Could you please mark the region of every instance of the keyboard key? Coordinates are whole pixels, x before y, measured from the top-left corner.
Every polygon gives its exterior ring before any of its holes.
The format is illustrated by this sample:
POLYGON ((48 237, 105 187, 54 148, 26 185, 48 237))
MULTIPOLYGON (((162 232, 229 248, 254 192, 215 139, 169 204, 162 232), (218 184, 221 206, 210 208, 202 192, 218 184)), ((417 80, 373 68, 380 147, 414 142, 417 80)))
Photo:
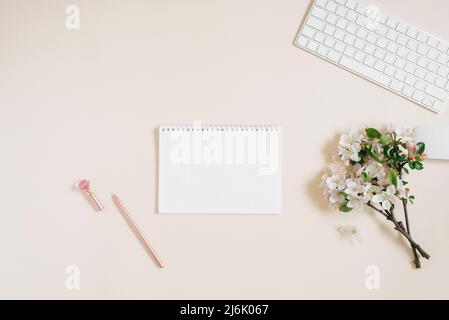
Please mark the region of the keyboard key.
POLYGON ((411 97, 413 94, 415 90, 413 89, 414 88, 407 85, 404 85, 404 90, 403 88, 402 94, 407 97, 411 98, 411 97))
POLYGON ((379 60, 379 61, 376 62, 374 66, 375 69, 379 71, 384 72, 386 65, 385 63, 379 60))
POLYGON ((367 26, 368 20, 367 18, 361 15, 359 15, 356 19, 355 23, 365 28, 367 26))
POLYGON ((329 51, 330 50, 326 47, 322 45, 318 48, 317 52, 320 56, 325 57, 326 57, 329 51))
POLYGON ((334 47, 334 46, 336 42, 337 41, 333 38, 328 36, 324 42, 324 46, 325 44, 326 46, 331 48, 334 47))
POLYGON ((353 57, 356 51, 355 49, 349 46, 347 46, 344 51, 344 54, 350 57, 353 57))
POLYGON ((424 80, 430 83, 431 84, 433 84, 436 80, 436 75, 432 73, 428 72, 425 77, 424 80))
POLYGON ((404 81, 406 76, 406 73, 401 70, 397 70, 397 71, 394 76, 397 80, 402 81, 404 81))
POLYGON ((302 34, 310 38, 313 38, 315 35, 317 31, 314 29, 308 26, 304 26, 303 31, 302 29, 302 34))
POLYGON ((415 76, 417 76, 419 78, 423 79, 425 76, 427 72, 424 68, 418 67, 415 72, 415 76))
POLYGON ((449 47, 448 43, 444 42, 445 41, 440 41, 437 46, 437 50, 441 51, 439 52, 447 53, 447 52, 449 48, 449 47))
POLYGON ((414 52, 410 52, 407 56, 407 60, 411 62, 416 63, 418 61, 419 55, 418 55, 414 52))
POLYGON ((302 35, 300 36, 299 36, 296 42, 296 44, 300 47, 305 48, 309 40, 308 38, 302 35))
POLYGON ((371 56, 367 56, 364 62, 364 64, 370 67, 374 67, 374 66, 376 62, 376 60, 371 56))
POLYGON ((445 54, 439 54, 438 59, 437 57, 437 62, 441 63, 439 64, 447 65, 449 61, 449 57, 445 54))
POLYGON ((396 58, 393 54, 387 53, 385 57, 384 56, 384 61, 389 64, 393 64, 395 62, 396 58))
POLYGON ((346 16, 347 19, 352 22, 356 22, 355 21, 357 17, 357 14, 353 11, 348 11, 347 15, 346 16))
POLYGON ((343 56, 340 61, 340 64, 345 67, 364 76, 374 80, 375 81, 385 86, 389 86, 390 78, 382 73, 375 70, 349 58, 345 56, 343 56))
POLYGON ((336 13, 338 16, 345 17, 348 12, 348 10, 347 9, 342 7, 338 7, 336 11, 336 13))
POLYGON ((354 57, 354 59, 360 62, 363 62, 366 58, 367 55, 363 52, 360 51, 356 52, 356 53, 354 57))
POLYGON ((333 50, 330 50, 327 56, 327 58, 337 63, 340 59, 341 58, 341 54, 333 50))
POLYGON ((321 7, 325 7, 327 3, 328 0, 317 0, 316 3, 317 5, 321 7))
POLYGON ((381 48, 385 49, 388 43, 386 39, 382 37, 380 37, 377 42, 377 46, 379 46, 381 48))
POLYGON ((395 18, 391 17, 389 17, 386 23, 386 24, 389 28, 396 29, 397 26, 399 21, 395 18))
POLYGON ((378 36, 371 32, 372 33, 369 33, 366 39, 368 41, 374 44, 376 44, 376 43, 379 38, 378 36))
POLYGON ((364 48, 364 51, 369 54, 371 55, 374 54, 375 47, 372 44, 368 43, 367 43, 364 48))
POLYGON ((429 61, 428 59, 421 56, 420 56, 417 62, 417 65, 424 68, 428 65, 429 61))
POLYGON ((400 69, 403 69, 405 66, 407 62, 405 62, 407 61, 401 58, 397 58, 394 64, 394 66, 395 66, 400 69))
POLYGON ((391 77, 393 77, 397 70, 397 69, 391 66, 392 65, 387 65, 384 71, 385 74, 391 77))
POLYGON ((320 31, 322 31, 325 26, 325 23, 322 21, 314 17, 309 17, 306 24, 320 31))
POLYGON ((416 90, 412 96, 412 99, 417 100, 415 101, 421 102, 424 97, 424 93, 418 90, 416 90))
POLYGON ((407 31, 407 36, 408 36, 414 39, 415 38, 416 38, 418 34, 418 30, 415 28, 410 26, 407 31))
POLYGON ((353 23, 349 23, 346 29, 349 33, 353 34, 357 34, 356 33, 358 29, 358 27, 354 24, 353 23))
POLYGON ((386 54, 386 52, 378 48, 377 48, 374 53, 374 56, 379 59, 383 60, 385 58, 386 54))
POLYGON ((427 54, 427 57, 430 59, 435 61, 437 59, 438 55, 437 51, 433 50, 435 49, 430 49, 427 54))
POLYGON ((408 50, 404 47, 400 47, 397 52, 397 55, 403 58, 404 58, 408 55, 409 51, 410 50, 408 50))
POLYGON ((348 0, 346 3, 346 7, 347 7, 352 10, 355 10, 357 5, 357 2, 353 0, 348 0))
POLYGON ((342 30, 338 29, 335 32, 334 37, 337 39, 342 41, 344 39, 346 35, 342 30))
POLYGON ((352 35, 347 35, 344 40, 344 42, 352 46, 353 45, 355 41, 355 37, 352 35))
POLYGON ((342 18, 339 18, 336 24, 337 27, 342 29, 345 30, 348 24, 348 22, 342 18))
POLYGON ((416 39, 421 42, 424 43, 426 43, 429 38, 429 35, 427 33, 420 31, 422 32, 419 32, 416 39))
POLYGON ((329 13, 326 19, 329 23, 334 24, 337 22, 338 18, 335 14, 331 13, 329 13))
POLYGON ((392 42, 391 42, 387 45, 386 49, 388 49, 386 50, 392 53, 396 53, 397 49, 398 51, 399 46, 396 44, 392 42))
POLYGON ((325 33, 331 36, 333 35, 336 29, 334 29, 336 28, 330 25, 326 25, 324 29, 324 33, 325 33))
POLYGON ((427 83, 421 79, 418 79, 415 84, 415 88, 419 90, 424 91, 426 88, 427 87, 427 83))
POLYGON ((417 81, 417 78, 411 75, 407 75, 405 80, 403 81, 407 84, 411 86, 414 86, 417 81))
POLYGON ((440 88, 443 89, 445 88, 448 82, 448 80, 444 78, 437 77, 437 80, 435 81, 435 85, 440 88))
POLYGON ((394 79, 393 79, 390 84, 390 88, 394 90, 395 91, 400 92, 404 89, 404 85, 403 83, 398 81, 394 79))
POLYGON ((339 52, 344 52, 344 51, 346 47, 346 45, 344 43, 340 42, 339 42, 335 45, 334 49, 339 52))
POLYGON ((431 61, 427 66, 427 69, 432 72, 435 73, 436 73, 438 69, 438 65, 435 63, 431 61))
POLYGON ((316 42, 312 40, 311 39, 307 45, 307 49, 312 50, 310 51, 316 52, 316 51, 318 48, 319 44, 316 42))
POLYGON ((314 7, 311 12, 311 15, 316 17, 322 20, 326 20, 325 19, 328 14, 326 11, 318 7, 314 7))
POLYGON ((326 8, 328 11, 335 12, 335 11, 337 8, 337 4, 331 1, 327 4, 326 8))
POLYGON ((366 29, 359 28, 356 34, 359 38, 364 39, 366 39, 367 35, 368 35, 368 31, 364 30, 366 29))
POLYGON ((422 101, 422 103, 426 105, 431 107, 435 103, 435 99, 433 99, 430 97, 429 96, 425 96, 422 101))
POLYGON ((427 42, 427 45, 431 47, 432 48, 436 48, 437 45, 439 41, 435 38, 432 36, 430 36, 427 42))
POLYGON ((416 67, 415 65, 411 63, 407 63, 404 69, 407 72, 411 74, 414 74, 415 70, 416 72, 416 67))
POLYGON ((411 40, 408 41, 406 47, 414 51, 416 50, 419 44, 416 40, 411 39, 411 40))
POLYGON ((440 66, 439 70, 438 68, 437 74, 445 78, 449 75, 449 69, 443 66, 440 66))
POLYGON ((405 24, 401 22, 399 22, 396 28, 397 31, 401 33, 404 33, 405 34, 408 28, 409 27, 405 24))
POLYGON ((354 47, 361 50, 365 46, 365 42, 359 39, 356 39, 355 44, 354 42, 354 47))
POLYGON ((421 43, 418 47, 417 50, 418 53, 424 56, 426 56, 429 50, 429 49, 430 48, 425 45, 421 43))
POLYGON ((318 31, 315 35, 314 40, 320 43, 324 43, 326 37, 323 33, 319 32, 318 31))
POLYGON ((375 29, 375 31, 377 34, 383 36, 381 37, 385 37, 387 35, 388 29, 385 27, 381 25, 378 25, 375 29))
POLYGON ((408 43, 409 39, 409 38, 401 34, 399 34, 397 39, 396 40, 396 41, 399 45, 404 46, 408 43))
POLYGON ((386 36, 389 40, 396 41, 396 40, 399 35, 396 31, 392 30, 389 30, 386 36))

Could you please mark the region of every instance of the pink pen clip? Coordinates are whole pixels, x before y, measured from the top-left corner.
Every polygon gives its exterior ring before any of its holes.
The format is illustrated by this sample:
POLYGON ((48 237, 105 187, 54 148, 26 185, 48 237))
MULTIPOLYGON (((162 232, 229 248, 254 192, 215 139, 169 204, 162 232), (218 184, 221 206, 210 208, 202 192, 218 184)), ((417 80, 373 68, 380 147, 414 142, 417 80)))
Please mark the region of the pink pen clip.
POLYGON ((89 180, 85 179, 83 179, 77 183, 77 187, 86 194, 90 201, 97 211, 101 212, 104 208, 94 193, 90 188, 90 184, 89 180))

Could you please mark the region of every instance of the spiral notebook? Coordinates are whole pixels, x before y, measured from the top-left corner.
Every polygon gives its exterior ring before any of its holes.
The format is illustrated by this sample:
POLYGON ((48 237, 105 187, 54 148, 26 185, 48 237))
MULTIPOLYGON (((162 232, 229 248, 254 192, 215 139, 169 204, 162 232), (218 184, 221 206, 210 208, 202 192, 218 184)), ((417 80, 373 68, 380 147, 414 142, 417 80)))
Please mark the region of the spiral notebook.
POLYGON ((159 213, 164 214, 279 214, 281 210, 281 129, 276 126, 211 126, 197 125, 177 126, 164 125, 159 127, 159 213))

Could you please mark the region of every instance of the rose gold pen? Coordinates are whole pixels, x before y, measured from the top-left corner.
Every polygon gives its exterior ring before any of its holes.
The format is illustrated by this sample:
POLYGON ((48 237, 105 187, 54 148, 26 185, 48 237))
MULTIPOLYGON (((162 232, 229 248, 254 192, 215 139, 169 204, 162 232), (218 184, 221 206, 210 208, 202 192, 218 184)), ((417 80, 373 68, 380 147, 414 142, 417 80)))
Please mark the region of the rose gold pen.
POLYGON ((127 221, 130 226, 138 237, 141 240, 149 254, 151 255, 158 267, 163 268, 164 266, 161 260, 156 253, 138 226, 132 218, 129 212, 122 201, 121 201, 117 195, 113 194, 112 198, 118 208, 127 221))

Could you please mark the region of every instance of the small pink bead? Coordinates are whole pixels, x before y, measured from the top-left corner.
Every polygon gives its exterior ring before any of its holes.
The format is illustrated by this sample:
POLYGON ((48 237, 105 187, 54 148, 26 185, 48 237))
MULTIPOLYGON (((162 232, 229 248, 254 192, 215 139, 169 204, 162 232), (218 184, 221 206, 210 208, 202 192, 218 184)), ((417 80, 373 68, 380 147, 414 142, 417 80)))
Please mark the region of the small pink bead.
POLYGON ((83 180, 78 183, 78 187, 83 190, 85 190, 89 189, 89 181, 85 179, 83 180))

